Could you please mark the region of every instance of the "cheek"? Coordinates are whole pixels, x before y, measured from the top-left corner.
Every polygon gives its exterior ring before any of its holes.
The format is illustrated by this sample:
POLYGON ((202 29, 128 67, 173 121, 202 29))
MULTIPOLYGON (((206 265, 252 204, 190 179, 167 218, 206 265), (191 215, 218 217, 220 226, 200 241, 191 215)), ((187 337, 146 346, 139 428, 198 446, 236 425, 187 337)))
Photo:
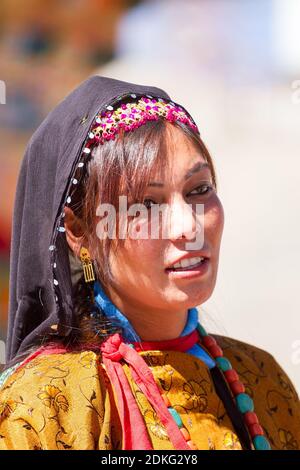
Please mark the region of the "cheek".
POLYGON ((205 236, 211 238, 211 242, 214 239, 217 244, 220 240, 223 232, 224 224, 224 210, 221 202, 217 196, 207 208, 205 212, 205 219, 204 223, 205 231, 205 236))
POLYGON ((155 270, 157 265, 160 261, 161 257, 161 243, 157 240, 145 239, 147 240, 126 240, 124 247, 124 259, 127 265, 137 273, 143 273, 147 272, 148 275, 155 270))

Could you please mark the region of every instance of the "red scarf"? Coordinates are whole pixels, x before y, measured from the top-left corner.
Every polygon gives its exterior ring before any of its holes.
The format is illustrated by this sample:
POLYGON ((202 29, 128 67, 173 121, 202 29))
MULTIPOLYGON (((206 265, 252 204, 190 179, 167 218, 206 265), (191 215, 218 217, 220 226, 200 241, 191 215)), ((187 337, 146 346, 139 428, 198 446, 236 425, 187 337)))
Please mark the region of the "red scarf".
MULTIPOLYGON (((153 449, 144 420, 132 392, 126 376, 120 361, 123 360, 129 365, 132 377, 142 392, 153 407, 156 413, 158 418, 164 426, 175 449, 182 450, 191 450, 184 438, 167 407, 162 397, 151 371, 144 360, 137 351, 124 342, 119 334, 115 334, 107 339, 101 346, 103 362, 106 368, 107 373, 117 395, 117 402, 124 439, 123 440, 123 450, 136 450, 140 449, 149 450, 153 449)), ((191 334, 171 340, 155 342, 132 343, 137 350, 173 350, 186 352, 198 341, 199 335, 196 329, 191 334)))

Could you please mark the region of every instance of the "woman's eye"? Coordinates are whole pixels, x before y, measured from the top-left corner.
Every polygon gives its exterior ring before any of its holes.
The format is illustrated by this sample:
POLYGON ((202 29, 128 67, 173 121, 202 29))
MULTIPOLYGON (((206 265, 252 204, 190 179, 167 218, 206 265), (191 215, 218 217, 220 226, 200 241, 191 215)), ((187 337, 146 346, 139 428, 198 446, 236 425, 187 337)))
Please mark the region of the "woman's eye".
POLYGON ((189 194, 194 196, 195 195, 204 195, 210 192, 214 188, 209 184, 204 184, 202 185, 201 185, 196 188, 191 192, 189 194), (201 192, 202 188, 206 189, 203 192, 202 190, 201 192), (196 193, 194 192, 197 191, 196 193))
POLYGON ((151 205, 150 205, 149 201, 155 203, 153 204, 157 204, 154 200, 148 198, 147 200, 146 198, 143 202, 143 204, 147 207, 145 208, 150 209, 151 205))
MULTIPOLYGON (((205 195, 212 191, 213 190, 213 186, 210 184, 202 184, 189 193, 189 195, 194 196, 205 195)), ((150 209, 153 203, 154 205, 158 203, 152 199, 149 198, 145 198, 143 202, 147 209, 150 209)))

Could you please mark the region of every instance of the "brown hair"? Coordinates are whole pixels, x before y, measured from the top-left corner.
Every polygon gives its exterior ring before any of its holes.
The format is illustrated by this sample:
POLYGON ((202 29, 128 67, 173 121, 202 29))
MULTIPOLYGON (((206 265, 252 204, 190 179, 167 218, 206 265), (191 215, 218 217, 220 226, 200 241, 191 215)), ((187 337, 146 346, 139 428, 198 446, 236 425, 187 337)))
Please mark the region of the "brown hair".
POLYGON ((216 187, 216 177, 213 162, 208 150, 200 137, 188 126, 180 122, 170 123, 162 118, 157 121, 150 121, 132 132, 120 132, 115 139, 95 148, 92 153, 92 157, 87 166, 87 171, 81 184, 77 185, 76 190, 72 197, 72 203, 71 207, 76 215, 81 219, 84 230, 84 237, 88 245, 90 253, 95 262, 96 275, 104 287, 113 279, 108 262, 110 249, 117 249, 125 240, 108 238, 100 243, 96 233, 95 216, 99 202, 111 204, 118 211, 118 199, 121 194, 127 196, 129 203, 143 202, 146 189, 149 183, 151 174, 154 169, 164 172, 167 165, 167 138, 168 126, 175 126, 181 129, 185 135, 195 146, 210 166, 214 186, 216 187))

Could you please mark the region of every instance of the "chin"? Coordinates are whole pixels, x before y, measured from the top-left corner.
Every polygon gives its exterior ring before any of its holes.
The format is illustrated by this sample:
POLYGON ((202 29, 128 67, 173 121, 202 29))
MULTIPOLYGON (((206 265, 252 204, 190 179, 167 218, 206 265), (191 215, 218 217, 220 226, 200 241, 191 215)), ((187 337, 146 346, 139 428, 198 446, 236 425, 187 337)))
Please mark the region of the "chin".
POLYGON ((208 300, 211 296, 211 292, 210 292, 205 295, 200 295, 190 296, 187 303, 187 308, 190 308, 195 307, 201 305, 208 300))
POLYGON ((198 306, 202 304, 209 299, 212 293, 213 289, 197 290, 193 289, 193 292, 188 292, 188 288, 184 291, 182 291, 176 295, 172 296, 172 301, 170 298, 170 302, 173 306, 173 308, 180 309, 187 309, 192 308, 198 306))

